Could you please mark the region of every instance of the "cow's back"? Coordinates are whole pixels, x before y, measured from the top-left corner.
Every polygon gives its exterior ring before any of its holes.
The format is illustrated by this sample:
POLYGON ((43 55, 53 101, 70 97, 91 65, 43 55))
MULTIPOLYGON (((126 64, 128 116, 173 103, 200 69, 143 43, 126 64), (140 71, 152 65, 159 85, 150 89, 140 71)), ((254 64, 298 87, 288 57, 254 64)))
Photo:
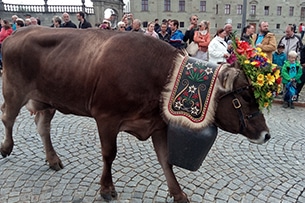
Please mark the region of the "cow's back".
POLYGON ((91 116, 93 108, 104 111, 134 112, 139 108, 144 108, 148 105, 154 106, 160 97, 160 93, 166 82, 170 70, 173 66, 173 60, 177 54, 175 49, 165 43, 138 33, 105 31, 93 29, 89 30, 63 29, 58 29, 38 27, 19 29, 3 43, 4 73, 4 82, 14 80, 19 81, 16 87, 27 93, 27 99, 32 99, 50 104, 62 112, 91 116), (116 105, 116 109, 108 107, 116 105))

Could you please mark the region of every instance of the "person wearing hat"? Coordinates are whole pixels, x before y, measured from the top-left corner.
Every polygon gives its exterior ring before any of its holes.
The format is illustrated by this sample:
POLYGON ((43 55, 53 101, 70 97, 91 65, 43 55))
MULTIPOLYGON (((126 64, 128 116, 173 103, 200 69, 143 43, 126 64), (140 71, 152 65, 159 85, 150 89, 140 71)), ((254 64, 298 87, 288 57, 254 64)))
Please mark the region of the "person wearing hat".
POLYGON ((284 63, 287 59, 287 57, 285 53, 284 54, 285 46, 285 45, 281 43, 277 46, 277 50, 272 54, 272 62, 273 64, 277 64, 277 66, 281 68, 284 64, 284 63))
POLYGON ((26 19, 28 19, 32 17, 31 14, 28 13, 24 15, 26 19))

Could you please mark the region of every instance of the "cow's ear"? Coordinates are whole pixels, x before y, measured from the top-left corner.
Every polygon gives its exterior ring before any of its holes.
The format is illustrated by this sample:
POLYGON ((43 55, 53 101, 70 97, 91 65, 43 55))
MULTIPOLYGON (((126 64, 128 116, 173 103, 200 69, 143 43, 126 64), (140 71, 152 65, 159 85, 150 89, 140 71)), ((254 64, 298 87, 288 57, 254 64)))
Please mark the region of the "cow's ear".
POLYGON ((219 82, 220 80, 221 89, 226 92, 234 90, 233 89, 233 84, 237 76, 239 75, 240 71, 240 70, 234 67, 230 67, 228 66, 226 67, 222 67, 223 69, 218 76, 219 82))

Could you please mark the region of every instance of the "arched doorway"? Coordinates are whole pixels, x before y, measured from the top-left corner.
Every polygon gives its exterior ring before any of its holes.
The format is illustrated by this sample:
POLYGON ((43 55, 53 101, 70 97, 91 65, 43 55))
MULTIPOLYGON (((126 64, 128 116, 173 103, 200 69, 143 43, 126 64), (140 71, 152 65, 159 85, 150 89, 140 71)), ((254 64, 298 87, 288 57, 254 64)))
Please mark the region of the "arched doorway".
POLYGON ((110 20, 113 28, 114 27, 116 26, 118 21, 120 21, 123 15, 124 4, 123 0, 90 0, 93 2, 93 6, 95 11, 95 20, 97 23, 101 23, 105 17, 105 14, 109 12, 113 15, 111 17, 110 15, 110 20))
POLYGON ((107 8, 104 12, 104 19, 106 19, 110 21, 111 23, 111 28, 114 29, 115 29, 118 22, 119 21, 122 19, 118 19, 118 12, 116 10, 109 8, 107 8))

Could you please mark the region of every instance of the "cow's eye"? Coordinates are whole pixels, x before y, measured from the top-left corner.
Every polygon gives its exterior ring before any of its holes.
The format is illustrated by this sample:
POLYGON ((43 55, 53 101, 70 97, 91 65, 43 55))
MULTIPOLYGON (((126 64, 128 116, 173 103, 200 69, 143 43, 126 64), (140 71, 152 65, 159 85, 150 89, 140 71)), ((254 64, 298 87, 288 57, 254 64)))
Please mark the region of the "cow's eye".
POLYGON ((242 95, 242 98, 247 102, 251 102, 252 100, 250 96, 246 95, 242 95))

